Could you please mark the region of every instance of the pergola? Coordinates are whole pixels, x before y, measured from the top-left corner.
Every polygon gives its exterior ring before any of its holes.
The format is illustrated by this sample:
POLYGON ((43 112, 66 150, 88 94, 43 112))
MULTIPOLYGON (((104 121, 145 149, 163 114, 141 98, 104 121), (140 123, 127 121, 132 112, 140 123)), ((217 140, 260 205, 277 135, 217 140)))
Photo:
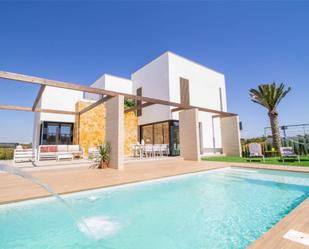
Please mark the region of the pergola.
POLYGON ((0 79, 5 79, 30 84, 35 84, 40 86, 38 93, 32 107, 9 105, 2 105, 0 102, 0 110, 9 110, 33 112, 41 112, 57 114, 80 115, 92 109, 101 104, 106 102, 107 110, 107 140, 111 139, 113 150, 111 163, 117 168, 121 168, 123 159, 123 151, 121 148, 123 144, 123 113, 138 110, 155 104, 173 107, 172 112, 176 112, 180 111, 179 119, 180 125, 180 134, 181 154, 184 159, 194 160, 198 160, 199 156, 199 148, 198 121, 197 116, 198 111, 212 113, 214 118, 221 118, 221 130, 226 139, 222 139, 223 147, 226 147, 225 154, 239 154, 239 149, 240 143, 235 141, 239 140, 239 135, 238 118, 237 114, 196 106, 182 104, 165 100, 130 94, 123 93, 77 84, 26 75, 3 71, 0 71, 0 79), (38 108, 38 104, 44 91, 47 86, 96 94, 102 95, 101 99, 78 112, 68 111, 64 110, 44 109, 38 108), (124 109, 123 105, 124 99, 134 100, 140 104, 132 108, 124 109), (238 145, 236 150, 230 147, 232 145, 238 145), (117 141, 113 142, 116 135, 117 141), (118 129, 115 128, 118 123, 118 129), (235 134, 231 136, 234 131, 235 134))

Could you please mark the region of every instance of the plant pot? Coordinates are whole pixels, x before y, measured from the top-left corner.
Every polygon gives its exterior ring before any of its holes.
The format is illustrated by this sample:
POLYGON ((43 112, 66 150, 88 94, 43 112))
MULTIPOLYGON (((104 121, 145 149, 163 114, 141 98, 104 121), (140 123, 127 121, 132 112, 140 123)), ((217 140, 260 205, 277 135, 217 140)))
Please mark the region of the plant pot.
POLYGON ((108 163, 106 162, 101 161, 98 167, 100 169, 108 168, 108 163))

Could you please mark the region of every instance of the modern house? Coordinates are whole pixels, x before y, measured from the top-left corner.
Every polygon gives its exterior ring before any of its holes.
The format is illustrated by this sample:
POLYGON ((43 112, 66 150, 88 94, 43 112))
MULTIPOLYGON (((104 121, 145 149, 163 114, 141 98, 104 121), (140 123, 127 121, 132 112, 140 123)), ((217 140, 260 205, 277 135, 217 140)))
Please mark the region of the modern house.
MULTIPOLYGON (((204 107, 220 111, 227 112, 226 92, 224 75, 197 63, 170 52, 166 52, 132 74, 130 80, 105 74, 90 86, 95 88, 148 97, 194 106, 204 107)), ((78 143, 86 148, 98 145, 105 139, 104 128, 105 108, 103 104, 90 111, 77 117, 73 115, 36 112, 35 117, 33 143, 35 147, 45 144, 71 144, 78 143)), ((151 105, 132 113, 125 113, 125 153, 130 154, 130 145, 142 140, 151 144, 170 144, 170 155, 179 155, 180 148, 179 143, 179 116, 174 107, 163 105, 151 105)), ((79 111, 102 98, 101 95, 65 89, 61 89, 47 86, 38 105, 41 109, 59 109, 71 112, 79 111)), ((222 129, 220 121, 213 113, 201 112, 198 117, 199 143, 201 154, 208 153, 222 153, 222 129)))

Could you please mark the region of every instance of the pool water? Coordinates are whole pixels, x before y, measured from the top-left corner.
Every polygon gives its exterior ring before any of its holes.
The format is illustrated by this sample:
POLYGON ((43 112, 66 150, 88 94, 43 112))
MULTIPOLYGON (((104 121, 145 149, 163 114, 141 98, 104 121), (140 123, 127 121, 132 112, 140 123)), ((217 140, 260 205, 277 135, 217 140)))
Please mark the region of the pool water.
POLYGON ((304 200, 309 196, 309 175, 304 173, 293 173, 265 170, 249 170, 238 168, 227 168, 216 170, 157 180, 102 189, 63 196, 68 203, 73 206, 77 213, 86 220, 89 227, 95 229, 101 225, 100 232, 95 238, 87 235, 87 231, 70 216, 62 204, 51 198, 4 205, 0 206, 0 248, 6 249, 21 248, 25 249, 44 248, 72 248, 76 249, 87 248, 126 249, 238 249, 245 248, 273 226, 304 200))

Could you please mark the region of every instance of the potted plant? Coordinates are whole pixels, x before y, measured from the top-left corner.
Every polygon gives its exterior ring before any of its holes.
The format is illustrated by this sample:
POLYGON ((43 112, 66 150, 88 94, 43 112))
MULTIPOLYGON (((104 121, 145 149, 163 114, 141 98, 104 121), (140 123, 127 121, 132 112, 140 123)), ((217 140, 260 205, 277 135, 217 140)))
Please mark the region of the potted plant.
POLYGON ((109 142, 104 142, 99 148, 99 163, 98 168, 101 169, 107 168, 109 164, 110 160, 110 158, 111 146, 109 142))

